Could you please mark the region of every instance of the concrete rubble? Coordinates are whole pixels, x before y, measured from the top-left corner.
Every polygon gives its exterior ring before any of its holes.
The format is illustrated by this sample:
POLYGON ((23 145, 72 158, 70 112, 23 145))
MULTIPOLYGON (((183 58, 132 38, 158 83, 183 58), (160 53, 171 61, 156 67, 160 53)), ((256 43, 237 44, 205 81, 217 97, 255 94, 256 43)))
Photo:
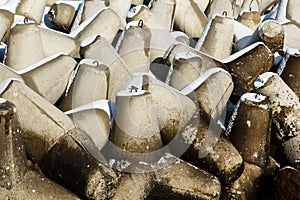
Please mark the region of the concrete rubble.
POLYGON ((0 0, 0 199, 65 199, 126 200, 160 199, 239 200, 300 200, 300 63, 300 14, 298 1, 292 0, 130 0, 0 0))

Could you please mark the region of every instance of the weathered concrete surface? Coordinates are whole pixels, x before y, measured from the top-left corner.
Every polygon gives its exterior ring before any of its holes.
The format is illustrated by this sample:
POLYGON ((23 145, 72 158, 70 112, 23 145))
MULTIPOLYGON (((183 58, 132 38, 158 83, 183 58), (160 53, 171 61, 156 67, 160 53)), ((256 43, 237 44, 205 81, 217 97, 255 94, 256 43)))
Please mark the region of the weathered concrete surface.
POLYGON ((247 93, 240 97, 239 105, 234 112, 237 112, 237 114, 233 116, 232 121, 228 123, 233 125, 229 134, 230 140, 240 153, 242 156, 245 162, 259 166, 263 170, 269 162, 270 145, 271 133, 271 111, 268 106, 269 103, 267 97, 253 93, 247 93))
POLYGON ((272 53, 267 46, 262 43, 256 43, 246 48, 242 51, 235 54, 223 60, 223 61, 231 75, 235 84, 234 95, 239 96, 252 90, 254 82, 259 75, 265 72, 269 71, 273 64, 274 58, 272 53))
POLYGON ((148 165, 151 169, 147 172, 142 170, 147 166, 143 165, 137 166, 136 172, 128 173, 121 172, 116 194, 112 199, 128 199, 128 197, 136 200, 151 199, 197 199, 201 200, 210 199, 219 199, 221 191, 221 186, 219 180, 214 176, 188 163, 169 154, 165 154, 153 165, 148 165))
POLYGON ((258 80, 255 83, 255 89, 258 93, 269 97, 270 102, 269 106, 272 110, 273 128, 275 137, 279 140, 283 147, 285 156, 286 156, 290 163, 294 163, 300 156, 299 145, 300 147, 300 123, 299 119, 300 115, 299 108, 300 110, 300 104, 298 96, 295 94, 281 78, 278 74, 268 72, 259 76, 258 80))
POLYGON ((36 93, 31 89, 23 83, 19 81, 14 80, 9 83, 7 88, 0 95, 1 97, 6 99, 14 103, 18 111, 18 116, 21 128, 25 142, 27 154, 30 159, 38 163, 45 153, 53 146, 57 139, 63 135, 69 130, 73 129, 74 126, 71 120, 59 110, 52 105, 47 101, 36 93))
POLYGON ((62 136, 43 158, 39 164, 46 175, 56 182, 62 185, 81 196, 90 199, 108 199, 114 195, 117 182, 117 176, 113 170, 97 160, 84 150, 80 144, 80 141, 74 139, 76 132, 71 133, 62 136))
POLYGON ((300 171, 294 168, 290 167, 286 167, 282 169, 281 169, 277 175, 275 181, 273 191, 273 198, 277 200, 289 200, 300 199, 300 189, 299 191, 300 185, 300 171))
POLYGON ((256 199, 258 192, 258 185, 260 178, 262 175, 262 169, 255 165, 249 164, 245 162, 244 164, 244 168, 243 172, 239 178, 234 182, 228 185, 222 185, 222 194, 220 199, 225 200, 229 200, 227 199, 234 200, 239 200, 256 199))
POLYGON ((75 195, 44 177, 32 171, 27 168, 27 159, 25 153, 25 147, 21 131, 18 124, 16 107, 10 102, 4 99, 0 98, 0 138, 1 136, 0 145, 0 152, 1 156, 0 165, 0 199, 27 199, 31 198, 38 199, 58 198, 75 199, 79 199, 75 195))
POLYGON ((300 76, 300 67, 299 63, 300 57, 300 53, 299 51, 291 52, 288 51, 284 56, 284 58, 281 63, 277 72, 282 78, 289 87, 294 91, 296 95, 300 98, 300 80, 299 82, 300 76))
POLYGON ((242 157, 237 150, 227 138, 223 135, 223 131, 216 122, 206 114, 200 111, 199 116, 197 131, 196 135, 191 131, 187 128, 182 131, 183 143, 191 144, 188 150, 183 154, 183 159, 213 174, 219 178, 221 182, 226 184, 234 181, 241 175, 243 167, 243 161, 242 157), (189 138, 188 140, 184 138, 189 138))

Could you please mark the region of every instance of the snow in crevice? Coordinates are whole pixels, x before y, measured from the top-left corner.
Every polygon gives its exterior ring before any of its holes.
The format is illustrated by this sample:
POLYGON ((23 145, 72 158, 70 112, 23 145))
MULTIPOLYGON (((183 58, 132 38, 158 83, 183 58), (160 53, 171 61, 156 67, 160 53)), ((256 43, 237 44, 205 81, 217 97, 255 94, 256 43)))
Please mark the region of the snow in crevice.
POLYGON ((169 69, 168 74, 167 74, 165 83, 168 85, 170 85, 171 77, 174 71, 173 63, 172 63, 169 69))
POLYGON ((239 108, 241 101, 238 101, 238 102, 234 110, 227 126, 227 128, 225 132, 225 135, 228 136, 229 136, 231 132, 237 116, 239 108))
POLYGON ((186 95, 190 94, 191 93, 207 80, 209 77, 217 73, 224 73, 231 77, 231 75, 225 70, 221 68, 213 68, 209 69, 202 74, 196 79, 193 81, 188 85, 182 89, 180 91, 181 94, 186 95))
POLYGON ((276 72, 278 75, 281 75, 284 70, 286 66, 287 61, 289 60, 290 55, 287 51, 280 63, 276 72))
POLYGON ((291 21, 287 19, 286 16, 286 12, 287 8, 288 0, 280 0, 279 5, 277 10, 276 19, 278 22, 282 24, 290 22, 291 21))
POLYGON ((240 99, 240 101, 244 102, 245 101, 247 100, 253 102, 259 103, 265 101, 267 97, 263 95, 255 93, 246 93, 242 95, 240 99))
POLYGON ((0 9, 6 10, 14 14, 16 13, 17 6, 18 6, 21 1, 22 0, 7 0, 4 4, 0 5, 0 9))
POLYGON ((140 21, 132 21, 128 23, 125 27, 125 28, 122 32, 117 42, 115 47, 116 51, 119 51, 119 49, 124 39, 126 31, 127 31, 132 27, 138 27, 140 23, 140 21))
POLYGON ((111 115, 111 111, 110 113, 111 107, 110 109, 111 105, 109 104, 111 104, 110 100, 99 100, 94 102, 78 107, 68 111, 64 112, 67 116, 68 115, 76 113, 87 110, 94 109, 100 109, 104 111, 108 114, 109 118, 111 115))
POLYGON ((264 45, 264 43, 262 42, 257 42, 253 44, 252 44, 245 48, 233 54, 232 55, 225 58, 220 61, 223 63, 227 63, 231 62, 236 59, 252 50, 258 46, 260 45, 264 45))
POLYGON ((24 74, 37 68, 51 61, 52 61, 61 56, 67 56, 67 54, 60 52, 61 53, 57 53, 51 56, 45 58, 29 66, 17 71, 16 72, 20 75, 24 74))
POLYGON ((266 72, 262 74, 258 76, 259 77, 255 80, 254 85, 254 89, 258 89, 264 86, 267 81, 272 77, 277 75, 278 77, 278 75, 272 72, 266 72))
POLYGON ((212 16, 209 20, 204 28, 200 37, 195 47, 195 49, 200 50, 204 42, 206 37, 207 37, 209 31, 214 20, 217 16, 223 17, 225 17, 219 14, 216 14, 212 16))
POLYGON ((0 84, 0 95, 2 95, 13 81, 23 82, 22 80, 14 78, 11 78, 7 79, 1 83, 0 84))

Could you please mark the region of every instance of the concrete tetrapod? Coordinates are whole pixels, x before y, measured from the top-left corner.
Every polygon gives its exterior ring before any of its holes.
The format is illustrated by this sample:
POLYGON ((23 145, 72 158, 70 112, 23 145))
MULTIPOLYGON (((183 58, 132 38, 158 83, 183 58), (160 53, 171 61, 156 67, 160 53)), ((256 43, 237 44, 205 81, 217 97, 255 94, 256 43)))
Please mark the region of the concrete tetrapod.
POLYGON ((69 31, 71 27, 73 21, 75 17, 75 11, 74 7, 65 3, 54 3, 50 8, 49 13, 48 11, 49 19, 55 26, 62 28, 65 31, 69 31))
POLYGON ((18 115, 20 124, 27 149, 26 149, 28 158, 38 164, 40 160, 45 154, 53 145, 57 139, 63 135, 69 130, 73 129, 74 127, 73 123, 69 118, 65 116, 57 109, 47 101, 23 83, 17 80, 9 79, 1 83, 1 89, 0 93, 1 97, 5 98, 10 101, 13 102, 18 110, 18 115), (43 115, 39 113, 48 113, 43 115), (53 116, 50 118, 47 116, 53 116))
MULTIPOLYGON (((241 174, 243 170, 243 161, 242 157, 237 150, 228 139, 224 135, 223 131, 219 125, 211 118, 205 113, 200 111, 199 114, 198 128, 195 136, 192 136, 190 131, 188 127, 183 130, 181 135, 184 139, 188 136, 192 138, 188 143, 191 144, 189 148, 183 156, 183 159, 213 174, 219 178, 222 183, 226 184, 234 182, 241 174)), ((186 143, 189 141, 186 140, 182 140, 186 143)))
POLYGON ((220 193, 220 181, 216 177, 211 174, 188 163, 177 158, 167 155, 166 157, 161 159, 159 163, 161 165, 159 170, 155 171, 156 182, 156 186, 157 190, 154 189, 153 196, 158 199, 212 199, 210 200, 219 199, 220 193))
POLYGON ((300 112, 299 113, 300 105, 299 98, 288 86, 280 77, 279 75, 271 72, 266 72, 258 77, 254 85, 255 91, 260 94, 267 96, 269 98, 270 102, 269 106, 272 110, 272 115, 274 131, 276 137, 282 145, 284 153, 287 159, 290 163, 294 163, 300 156, 300 141, 300 122, 299 118, 300 112))
POLYGON ((239 96, 243 95, 243 94, 251 91, 253 87, 254 82, 259 75, 265 72, 269 71, 273 64, 274 58, 273 54, 268 47, 261 42, 258 42, 222 60, 232 77, 234 82, 234 95, 239 96))
POLYGON ((95 0, 88 0, 90 1, 85 1, 83 6, 83 10, 81 18, 81 23, 86 20, 96 12, 104 8, 108 7, 114 11, 118 14, 121 20, 121 23, 119 28, 122 29, 126 26, 126 17, 131 5, 132 1, 133 0, 124 0, 121 2, 117 0, 105 0, 101 1, 95 0))
POLYGON ((278 22, 269 20, 267 21, 266 21, 261 25, 258 33, 260 41, 264 42, 270 50, 274 53, 278 51, 283 49, 284 40, 285 36, 284 31, 282 27, 278 22))
POLYGON ((169 69, 169 71, 165 82, 176 89, 180 90, 182 89, 200 76, 206 70, 211 66, 202 65, 202 60, 203 60, 201 56, 191 52, 182 52, 175 54, 173 61, 169 69))
POLYGON ((190 1, 177 0, 176 3, 175 13, 174 28, 181 31, 185 32, 188 36, 192 38, 196 38, 200 36, 208 20, 204 12, 207 6, 209 1, 207 0, 203 1, 203 0, 192 1, 188 0, 190 1))
POLYGON ((24 68, 16 71, 2 64, 1 63, 0 69, 1 75, 0 83, 10 78, 15 78, 24 81, 28 86, 47 100, 53 104, 59 99, 64 92, 68 82, 70 76, 76 65, 76 63, 74 59, 62 53, 59 53, 41 60, 38 62, 24 68))
POLYGON ((95 35, 97 36, 92 36, 88 38, 83 42, 81 44, 80 50, 80 54, 82 58, 88 58, 96 60, 105 64, 109 69, 109 75, 108 94, 107 98, 110 100, 115 101, 115 97, 118 92, 126 89, 127 84, 123 84, 130 81, 132 77, 131 73, 134 72, 133 69, 130 69, 125 62, 118 53, 109 42, 106 38, 99 35, 95 35))
POLYGON ((4 99, 0 98, 0 135, 1 139, 0 152, 1 156, 0 163, 0 173, 1 177, 0 182, 0 199, 45 199, 52 198, 56 199, 60 198, 69 199, 80 199, 73 194, 60 186, 27 168, 27 159, 25 153, 25 147, 20 128, 17 119, 17 111, 15 106, 10 102, 4 99))
POLYGON ((242 95, 240 99, 232 117, 229 123, 229 129, 227 134, 229 134, 230 140, 240 153, 242 156, 244 161, 257 166, 264 170, 269 162, 270 145, 271 131, 271 111, 268 106, 269 104, 268 100, 265 96, 253 93, 247 93, 242 95))
POLYGON ((205 53, 217 59, 223 59, 231 55, 233 39, 234 37, 234 20, 225 16, 217 15, 212 16, 209 21, 206 25, 195 47, 198 50, 200 50, 205 53))
POLYGON ((1 84, 1 88, 0 95, 15 104, 18 111, 18 116, 21 128, 27 149, 26 150, 28 158, 39 165, 43 171, 48 177, 69 189, 73 192, 81 196, 88 198, 103 199, 108 198, 113 195, 115 186, 117 179, 116 174, 108 167, 104 165, 98 160, 93 157, 84 147, 79 135, 84 133, 80 129, 76 129, 71 119, 20 81, 12 80, 7 80, 1 84), (76 161, 73 159, 79 159, 76 161))
POLYGON ((295 49, 290 49, 286 51, 286 52, 283 59, 279 65, 277 72, 282 78, 289 87, 294 91, 296 95, 300 98, 300 80, 299 82, 300 76, 300 71, 299 66, 300 68, 299 62, 298 64, 300 57, 300 51, 295 49))
POLYGON ((16 9, 16 14, 21 15, 29 19, 33 20, 38 24, 40 24, 42 19, 47 0, 29 0, 23 1, 19 0, 19 3, 16 9))
POLYGON ((229 73, 225 70, 221 68, 216 67, 212 67, 204 65, 202 61, 202 57, 191 53, 185 53, 184 52, 176 54, 169 72, 169 76, 167 78, 171 87, 180 90, 181 93, 185 95, 193 95, 199 104, 199 108, 209 114, 212 118, 216 120, 220 117, 233 90, 233 84, 232 79, 229 73))
POLYGON ((127 25, 121 34, 115 48, 128 67, 134 71, 147 72, 149 71, 150 63, 150 50, 151 34, 150 30, 142 19, 139 21, 133 21, 127 24, 127 25))
POLYGON ((66 111, 88 104, 98 100, 107 98, 108 88, 109 74, 109 70, 106 65, 96 60, 90 59, 82 59, 73 72, 71 77, 68 83, 68 87, 66 89, 66 93, 59 107, 62 111, 66 111))
POLYGON ((4 1, 5 3, 2 2, 1 6, 0 4, 0 12, 1 26, 1 30, 0 35, 1 41, 6 43, 9 36, 11 27, 15 20, 16 9, 21 2, 21 0, 15 0, 11 1, 4 1))
POLYGON ((87 38, 90 36, 100 34, 111 42, 112 42, 119 29, 121 23, 121 19, 120 18, 116 12, 109 8, 104 8, 106 9, 98 10, 97 12, 93 13, 93 15, 83 22, 70 33, 70 35, 74 38, 75 38, 77 43, 80 44, 87 38))
MULTIPOLYGON (((162 83, 147 75, 139 75, 129 84, 132 86, 129 90, 119 92, 117 98, 114 122, 111 139, 115 146, 116 156, 120 160, 128 159, 131 166, 128 170, 135 166, 135 162, 139 163, 139 160, 145 162, 152 164, 156 162, 164 152, 171 152, 178 157, 181 156, 190 144, 178 143, 178 137, 182 129, 187 126, 191 128, 196 134, 197 130, 195 120, 191 120, 198 111, 194 102, 174 89, 162 83), (122 151, 123 148, 128 151, 122 151)), ((109 150, 108 154, 112 154, 109 150)))
POLYGON ((237 19, 239 22, 253 30, 255 30, 259 25, 261 21, 261 17, 259 12, 255 11, 243 10, 239 15, 237 19))
POLYGON ((14 14, 11 12, 5 9, 1 9, 1 6, 0 9, 0 17, 1 21, 0 23, 1 27, 0 36, 0 41, 4 42, 6 43, 10 33, 10 28, 14 20, 14 14))
POLYGON ((176 0, 163 0, 157 1, 151 0, 149 3, 148 7, 143 5, 137 6, 134 9, 136 10, 132 14, 128 16, 130 22, 131 21, 138 21, 142 19, 145 25, 151 29, 166 30, 171 31, 173 28, 174 20, 174 16, 176 4, 176 0))
POLYGON ((19 70, 37 63, 41 60, 48 57, 58 53, 59 52, 63 52, 71 56, 74 56, 78 50, 77 45, 74 40, 67 36, 47 29, 41 28, 35 24, 18 24, 12 28, 10 33, 9 40, 7 46, 7 52, 5 62, 5 64, 15 70, 19 70))
POLYGON ((144 165, 139 166, 136 173, 126 173, 122 172, 120 178, 116 193, 112 200, 129 199, 139 200, 142 199, 185 199, 189 200, 196 199, 203 200, 208 199, 215 200, 219 199, 221 191, 221 186, 219 180, 214 176, 188 163, 169 154, 164 154, 153 167, 152 165, 150 172, 143 172, 144 165))
POLYGON ((85 149, 90 153, 97 159, 106 163, 106 161, 103 157, 100 152, 107 142, 110 134, 110 126, 112 117, 112 113, 110 111, 112 102, 105 100, 100 100, 81 106, 65 112, 73 121, 74 125, 79 129, 83 131, 83 135, 82 132, 78 132, 79 137, 83 144, 85 149))
POLYGON ((239 178, 237 180, 230 184, 226 185, 222 185, 222 194, 220 199, 223 200, 229 200, 227 199, 234 200, 241 200, 256 199, 258 191, 258 185, 260 178, 262 175, 262 169, 259 167, 255 165, 245 162, 244 164, 244 168, 243 172, 239 178))
POLYGON ((244 45, 237 46, 239 47, 234 50, 240 50, 248 46, 257 42, 263 42, 271 51, 273 53, 283 50, 284 46, 283 47, 284 43, 285 34, 284 30, 281 24, 278 22, 274 20, 267 20, 263 22, 255 29, 255 30, 253 34, 249 37, 248 41, 244 43, 244 45))
POLYGON ((283 27, 276 21, 268 20, 261 24, 258 31, 259 40, 265 43, 268 48, 274 53, 283 49, 284 48, 284 44, 285 34, 283 27))
POLYGON ((46 58, 32 65, 17 71, 17 73, 21 75, 27 85, 32 89, 51 103, 55 104, 64 92, 67 86, 69 78, 70 78, 71 74, 76 66, 76 61, 71 57, 61 53, 59 53, 52 56, 46 58))
MULTIPOLYGON (((170 34, 177 42, 182 43, 188 45, 190 45, 190 39, 184 32, 178 31, 172 31, 170 34)), ((170 44, 169 47, 171 46, 170 44)))
MULTIPOLYGON (((153 62, 155 59, 163 57, 163 56, 165 52, 172 44, 176 43, 175 39, 170 35, 170 31, 174 30, 172 29, 173 25, 168 25, 172 27, 170 28, 165 28, 157 27, 157 22, 161 22, 163 20, 159 19, 154 19, 155 15, 152 16, 151 12, 148 7, 144 6, 136 6, 130 10, 128 14, 128 18, 132 18, 129 23, 130 25, 133 20, 134 19, 138 21, 140 21, 148 28, 151 33, 151 40, 148 49, 150 53, 150 62, 153 62), (143 9, 149 12, 150 14, 146 16, 139 16, 139 13, 144 13, 143 9), (156 20, 154 25, 153 21, 152 20, 156 20), (151 20, 148 20, 149 17, 151 20), (136 17, 134 16, 137 15, 136 17)), ((161 2, 155 1, 153 1, 154 4, 158 4, 161 2)), ((186 39, 189 40, 189 38, 186 39)), ((149 44, 144 44, 147 45, 149 44)))
POLYGON ((288 166, 281 169, 280 170, 276 177, 274 181, 273 192, 273 198, 276 200, 291 200, 300 199, 300 193, 299 189, 300 185, 300 170, 289 166, 288 166))
POLYGON ((34 23, 24 24, 18 24, 12 28, 7 47, 7 53, 5 61, 5 64, 16 70, 29 66, 45 58, 53 55, 62 52, 74 58, 79 58, 79 50, 81 42, 83 41, 91 35, 101 34, 112 42, 119 28, 120 19, 115 12, 108 8, 109 9, 104 9, 97 12, 69 34, 66 34, 46 28, 43 28, 34 23))
MULTIPOLYGON (((141 85, 143 89, 148 91, 151 93, 153 100, 154 108, 153 108, 156 113, 160 131, 161 133, 164 144, 170 143, 180 133, 183 128, 187 126, 196 131, 196 129, 191 121, 197 112, 198 108, 196 102, 188 97, 184 95, 177 90, 155 79, 148 76, 142 76, 143 81, 141 85)), ((179 148, 175 146, 172 148, 179 148)))
POLYGON ((1 83, 7 79, 12 78, 18 79, 22 81, 24 81, 22 77, 14 70, 7 66, 1 63, 0 64, 0 72, 1 76, 0 79, 0 83, 1 83))
POLYGON ((21 182, 27 172, 26 161, 27 163, 25 152, 25 147, 24 143, 19 127, 16 114, 16 109, 14 105, 10 102, 4 99, 0 98, 0 123, 1 121, 0 128, 1 139, 0 141, 1 145, 0 150, 1 155, 0 166, 1 179, 0 186, 5 189, 9 190, 16 186, 20 182, 21 182))
MULTIPOLYGON (((145 91, 122 91, 117 94, 116 101, 115 114, 113 128, 111 137, 111 141, 122 150, 125 154, 124 156, 126 159, 126 153, 129 152, 133 153, 137 153, 134 159, 142 160, 143 159, 137 155, 140 154, 147 153, 155 151, 162 147, 162 142, 160 132, 156 118, 155 114, 151 109, 153 103, 153 99, 152 95, 145 91)), ((152 162, 150 161, 157 158, 151 158, 150 154, 142 158, 146 160, 143 162, 152 162)), ((130 158, 130 162, 134 163, 133 158, 130 158)))
POLYGON ((276 16, 276 20, 282 25, 285 33, 284 47, 287 48, 299 48, 300 44, 297 35, 299 35, 300 31, 299 24, 299 19, 298 15, 299 5, 298 1, 292 0, 280 0, 279 3, 277 10, 276 16))
POLYGON ((103 200, 110 198, 114 195, 118 178, 113 170, 95 158, 88 152, 85 149, 83 144, 80 144, 79 136, 75 134, 85 134, 77 130, 64 135, 58 139, 54 145, 42 159, 39 165, 45 174, 47 176, 56 182, 84 198, 89 199, 103 200))
MULTIPOLYGON (((167 30, 151 29, 150 28, 151 33, 151 37, 150 46, 149 51, 150 49, 150 61, 151 63, 155 62, 155 59, 161 59, 164 55, 168 48, 175 43, 178 43, 174 37, 174 35, 167 30)), ((189 38, 183 33, 181 31, 182 35, 182 40, 188 41, 189 43, 189 38), (187 37, 183 38, 184 36, 183 35, 184 35, 187 37)), ((178 39, 180 38, 178 37, 177 37, 178 39)))
POLYGON ((220 61, 208 55, 203 52, 197 50, 185 44, 181 43, 176 43, 169 47, 169 49, 165 52, 164 59, 166 63, 166 64, 170 65, 172 64, 176 54, 178 53, 185 52, 187 55, 187 57, 189 53, 192 53, 197 55, 201 57, 203 66, 212 67, 220 67, 225 69, 225 68, 224 64, 220 61))

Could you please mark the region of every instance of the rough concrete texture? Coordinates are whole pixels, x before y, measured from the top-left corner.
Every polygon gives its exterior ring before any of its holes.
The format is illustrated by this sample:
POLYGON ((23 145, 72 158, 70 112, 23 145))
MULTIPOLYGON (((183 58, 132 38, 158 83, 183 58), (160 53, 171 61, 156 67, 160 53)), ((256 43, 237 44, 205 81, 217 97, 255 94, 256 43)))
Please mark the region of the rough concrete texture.
POLYGON ((259 96, 258 94, 250 93, 245 93, 240 99, 239 105, 236 109, 237 114, 233 116, 234 122, 228 122, 233 124, 233 126, 228 134, 230 135, 230 140, 237 149, 241 154, 245 162, 256 165, 263 169, 264 169, 269 161, 270 144, 271 134, 271 111, 268 106, 268 99, 263 96, 259 96))
POLYGON ((1 139, 0 141, 1 145, 0 151, 1 155, 0 166, 0 199, 28 199, 32 198, 39 199, 59 198, 70 199, 79 199, 75 195, 58 185, 44 177, 34 172, 27 168, 27 159, 25 153, 25 147, 21 131, 20 130, 17 118, 16 107, 10 102, 5 99, 0 98, 0 135, 1 139))
POLYGON ((12 81, 6 89, 1 95, 1 97, 13 102, 16 107, 18 111, 18 116, 19 120, 26 146, 27 146, 26 150, 29 157, 31 159, 38 163, 45 153, 51 148, 58 138, 65 134, 69 130, 74 128, 72 121, 65 115, 51 104, 23 83, 19 81, 12 81))
POLYGON ((249 164, 245 162, 244 164, 244 168, 243 172, 239 178, 231 184, 222 186, 222 194, 220 199, 227 200, 229 199, 234 200, 239 200, 256 199, 258 190, 258 186, 259 180, 262 174, 262 169, 255 165, 249 164))
POLYGON ((197 199, 201 200, 212 199, 219 199, 221 191, 221 186, 219 180, 214 176, 192 165, 169 154, 164 154, 155 165, 150 167, 155 171, 147 172, 142 172, 145 166, 138 166, 137 173, 121 173, 116 193, 113 199, 128 199, 129 197, 135 199, 197 199))
POLYGON ((274 189, 273 191, 274 199, 279 200, 285 200, 300 199, 300 171, 294 168, 290 167, 286 167, 282 169, 281 169, 277 175, 275 180, 274 189))
POLYGON ((113 170, 100 162, 83 149, 81 145, 74 139, 76 132, 70 132, 59 139, 56 143, 42 159, 39 164, 45 174, 53 180, 81 196, 90 199, 108 199, 114 195, 117 181, 117 176, 113 170))
POLYGON ((300 125, 299 120, 299 112, 300 104, 298 96, 294 93, 290 87, 284 82, 278 74, 272 73, 265 73, 261 75, 259 80, 255 84, 257 92, 266 96, 268 96, 270 101, 269 106, 272 110, 272 115, 274 127, 274 134, 275 136, 283 146, 285 154, 290 163, 294 163, 299 157, 300 152, 299 149, 299 131, 300 125))
POLYGON ((287 52, 285 55, 285 59, 281 62, 281 68, 278 70, 281 75, 280 75, 282 78, 287 84, 295 93, 300 99, 300 90, 299 71, 300 73, 299 66, 300 68, 299 62, 300 56, 300 52, 296 52, 292 53, 287 52))
POLYGON ((253 87, 254 82, 259 75, 265 72, 269 71, 273 64, 274 58, 272 53, 267 46, 261 43, 262 44, 257 44, 254 48, 246 52, 242 55, 238 54, 239 55, 225 64, 232 77, 235 84, 234 93, 235 95, 240 96, 243 94, 251 91, 253 87))
POLYGON ((184 159, 197 166, 215 175, 224 183, 231 183, 239 177, 242 172, 243 166, 243 161, 242 157, 237 150, 232 144, 223 134, 221 129, 211 118, 209 123, 204 115, 200 114, 197 134, 190 147, 184 155, 184 159))

